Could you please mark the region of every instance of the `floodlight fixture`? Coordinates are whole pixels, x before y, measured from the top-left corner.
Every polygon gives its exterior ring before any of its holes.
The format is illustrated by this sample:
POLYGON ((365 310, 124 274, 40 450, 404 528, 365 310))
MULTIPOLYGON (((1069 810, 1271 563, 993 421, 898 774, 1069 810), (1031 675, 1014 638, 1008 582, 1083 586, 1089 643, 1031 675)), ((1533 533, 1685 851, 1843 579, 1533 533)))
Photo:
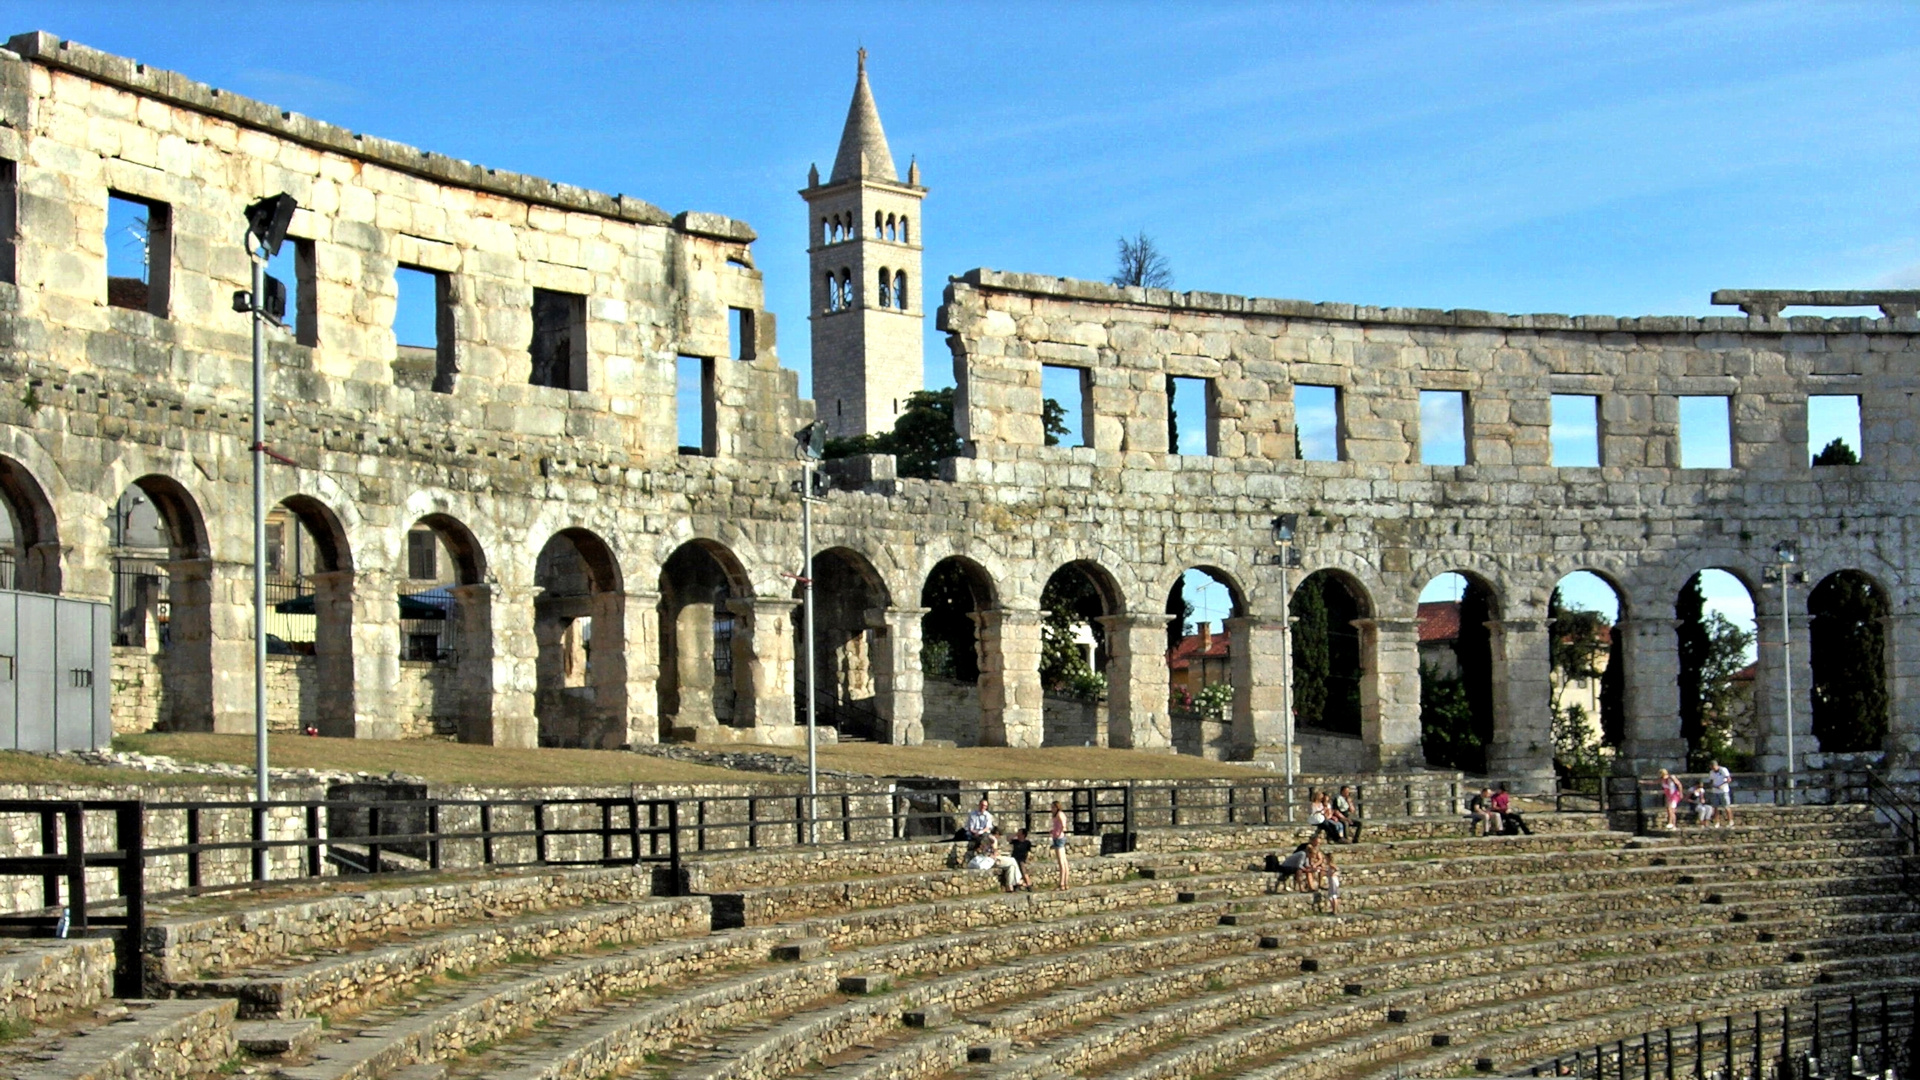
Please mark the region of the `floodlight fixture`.
POLYGON ((270 258, 277 255, 286 237, 297 203, 291 195, 282 193, 264 198, 248 206, 245 212, 249 232, 270 258))

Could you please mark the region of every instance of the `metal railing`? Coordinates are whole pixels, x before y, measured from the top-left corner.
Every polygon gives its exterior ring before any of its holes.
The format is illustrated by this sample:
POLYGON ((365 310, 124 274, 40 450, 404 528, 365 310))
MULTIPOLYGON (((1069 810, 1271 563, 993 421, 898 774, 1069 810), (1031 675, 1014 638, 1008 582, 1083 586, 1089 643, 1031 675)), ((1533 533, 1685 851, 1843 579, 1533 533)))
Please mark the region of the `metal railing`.
POLYGON ((1920 988, 1814 1001, 1809 1005, 1739 1014, 1651 1031, 1532 1064, 1524 1075, 1574 1077, 1584 1080, 1709 1080, 1815 1080, 1820 1077, 1913 1075, 1920 1070, 1920 1031, 1913 1022, 1920 1011, 1920 988))
POLYGON ((658 866, 670 890, 681 878, 679 803, 673 800, 606 798, 497 800, 347 799, 264 802, 145 802, 138 800, 0 800, 0 816, 27 818, 24 835, 37 835, 39 854, 0 858, 0 878, 40 878, 40 910, 0 916, 0 935, 32 937, 79 936, 101 931, 116 933, 118 996, 141 997, 146 903, 155 899, 315 878, 475 867, 658 866))
MULTIPOLYGON (((1845 770, 1732 774, 1731 801, 1736 812, 1740 806, 1827 806, 1867 803, 1869 772, 1845 770)), ((1637 776, 1611 776, 1604 780, 1602 809, 1613 814, 1632 814, 1631 828, 1637 835, 1647 835, 1656 830, 1655 823, 1664 817, 1664 803, 1657 777, 1637 776)))
POLYGON ((1903 886, 1909 894, 1920 890, 1920 873, 1916 872, 1916 862, 1920 860, 1920 808, 1908 796, 1875 773, 1870 771, 1865 774, 1864 794, 1866 802, 1874 809, 1876 816, 1885 820, 1893 829, 1895 837, 1902 845, 1901 868, 1903 886))

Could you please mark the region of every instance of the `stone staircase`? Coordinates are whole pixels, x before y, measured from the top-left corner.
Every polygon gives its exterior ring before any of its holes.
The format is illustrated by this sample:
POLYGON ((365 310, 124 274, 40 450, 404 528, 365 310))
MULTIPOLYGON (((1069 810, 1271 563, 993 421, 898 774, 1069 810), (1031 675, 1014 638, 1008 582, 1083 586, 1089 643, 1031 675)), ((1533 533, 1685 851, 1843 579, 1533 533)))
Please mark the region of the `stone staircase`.
POLYGON ((1323 914, 1314 895, 1273 891, 1262 856, 1298 841, 1305 827, 1218 826, 1142 832, 1135 853, 1101 857, 1092 838, 1075 838, 1075 888, 1058 893, 1038 862, 1036 892, 1005 894, 989 874, 949 869, 947 843, 889 843, 697 856, 684 873, 691 896, 653 896, 653 876, 620 869, 462 878, 170 915, 152 972, 170 1001, 72 1003, 58 1016, 32 1015, 33 1032, 0 1046, 0 1076, 190 1077, 231 1069, 298 1080, 645 1076, 650 1080, 1155 1078, 1243 1075, 1319 1080, 1449 1075, 1508 1067, 1654 1027, 1920 981, 1920 907, 1902 890, 1898 846, 1858 807, 1743 812, 1740 827, 1635 837, 1607 830, 1599 815, 1535 815, 1535 837, 1467 838, 1457 818, 1370 822, 1363 844, 1333 848, 1345 883, 1342 915, 1323 914))

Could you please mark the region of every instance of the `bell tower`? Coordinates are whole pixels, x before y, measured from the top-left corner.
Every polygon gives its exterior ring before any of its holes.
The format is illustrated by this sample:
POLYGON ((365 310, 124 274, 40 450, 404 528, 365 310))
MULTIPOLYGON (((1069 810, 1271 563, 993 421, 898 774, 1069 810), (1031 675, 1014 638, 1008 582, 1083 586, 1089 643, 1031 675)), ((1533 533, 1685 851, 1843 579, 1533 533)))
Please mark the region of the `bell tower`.
POLYGON ((916 163, 911 162, 904 182, 898 177, 865 71, 866 50, 859 50, 856 85, 830 176, 822 184, 817 167, 810 167, 807 187, 800 192, 808 211, 813 393, 818 417, 829 437, 842 438, 890 431, 909 394, 923 388, 922 343, 925 291, 921 273, 921 203, 925 195, 916 163))

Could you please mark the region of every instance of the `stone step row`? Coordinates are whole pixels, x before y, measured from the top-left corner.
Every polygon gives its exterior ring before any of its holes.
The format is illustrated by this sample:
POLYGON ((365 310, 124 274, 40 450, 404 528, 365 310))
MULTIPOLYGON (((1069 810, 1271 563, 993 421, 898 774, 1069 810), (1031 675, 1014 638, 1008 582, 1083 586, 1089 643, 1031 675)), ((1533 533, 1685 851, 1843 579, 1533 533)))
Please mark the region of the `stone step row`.
POLYGON ((127 1000, 109 1022, 44 1038, 25 1040, 0 1047, 0 1068, 10 1080, 165 1080, 212 1075, 237 1057, 233 1001, 127 1000))

